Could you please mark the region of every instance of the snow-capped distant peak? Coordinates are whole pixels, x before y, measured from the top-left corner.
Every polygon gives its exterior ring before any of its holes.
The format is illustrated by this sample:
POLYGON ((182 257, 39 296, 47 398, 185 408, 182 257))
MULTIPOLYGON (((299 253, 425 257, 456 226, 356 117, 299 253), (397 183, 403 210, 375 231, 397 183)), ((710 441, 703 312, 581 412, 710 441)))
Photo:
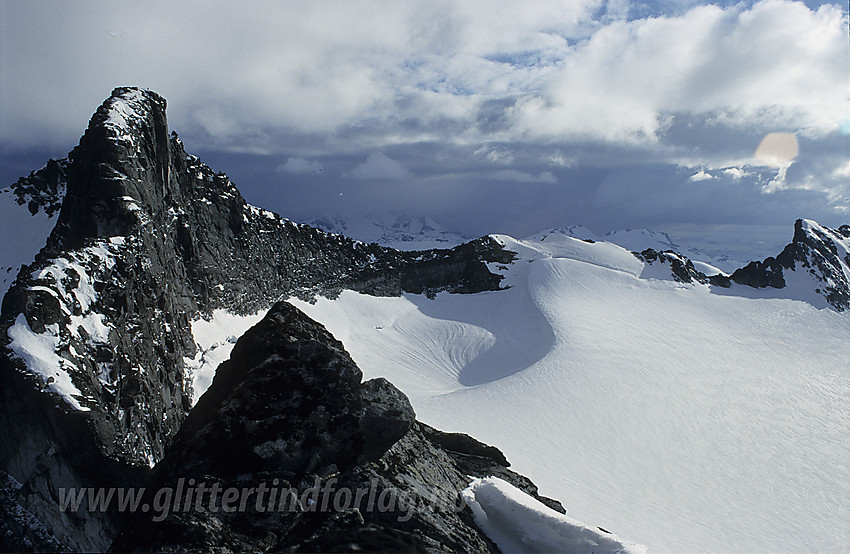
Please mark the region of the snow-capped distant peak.
POLYGON ((548 229, 527 237, 525 240, 541 242, 553 235, 560 235, 574 238, 586 241, 598 241, 601 239, 588 228, 581 225, 572 225, 568 226, 548 229))
POLYGON ((303 222, 327 232, 342 235, 367 243, 374 243, 405 251, 439 248, 451 248, 468 241, 469 237, 448 230, 431 218, 411 216, 407 214, 395 212, 386 214, 368 215, 357 218, 333 217, 320 217, 307 220, 303 222))
POLYGON ((646 229, 625 229, 607 233, 602 239, 619 245, 632 251, 639 252, 649 248, 660 251, 674 251, 678 253, 680 247, 671 238, 666 232, 657 231, 646 229))
POLYGON ((721 270, 708 263, 692 261, 666 233, 644 229, 614 231, 600 237, 581 225, 550 229, 528 237, 523 242, 534 244, 546 244, 548 253, 556 257, 572 257, 609 268, 628 268, 627 271, 647 278, 706 283, 707 277, 724 274, 721 270), (632 263, 624 263, 633 257, 647 265, 642 269, 632 263), (600 243, 592 246, 583 246, 576 244, 576 240, 586 243, 600 243))

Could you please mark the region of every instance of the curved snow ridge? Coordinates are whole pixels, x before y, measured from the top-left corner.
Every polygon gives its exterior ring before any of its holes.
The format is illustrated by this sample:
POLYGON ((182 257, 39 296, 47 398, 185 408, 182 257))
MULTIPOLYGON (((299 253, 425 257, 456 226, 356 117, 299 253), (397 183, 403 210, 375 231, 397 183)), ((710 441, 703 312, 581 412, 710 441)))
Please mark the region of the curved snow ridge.
POLYGON ((386 377, 409 396, 420 420, 443 430, 464 432, 501 449, 519 472, 533 479, 543 494, 562 500, 579 520, 596 522, 661 551, 760 551, 841 550, 848 513, 845 492, 850 468, 839 460, 850 459, 846 435, 850 414, 846 399, 850 369, 846 352, 850 318, 794 299, 740 296, 705 286, 642 278, 622 265, 644 266, 628 252, 619 250, 623 263, 588 264, 603 249, 570 240, 534 242, 496 237, 520 257, 506 268, 490 266, 506 275, 507 290, 465 295, 440 294, 433 300, 408 294, 400 298, 373 298, 346 290, 336 302, 320 298, 315 306, 293 301, 343 342, 367 378, 386 377), (489 357, 489 379, 464 387, 462 362, 489 357), (514 371, 498 378, 500 368, 514 371))
POLYGON ((533 261, 546 258, 566 258, 609 269, 637 276, 643 272, 646 264, 636 258, 632 252, 611 242, 590 242, 558 233, 543 236, 539 239, 535 238, 519 240, 505 235, 492 235, 495 239, 507 249, 517 253, 520 261, 533 261))
POLYGON ((849 513, 841 493, 849 482, 848 466, 839 461, 850 457, 845 431, 850 418, 846 397, 849 365, 845 354, 849 320, 840 314, 790 300, 766 300, 719 296, 700 286, 688 291, 665 281, 649 281, 572 260, 552 258, 531 264, 530 287, 556 331, 556 342, 552 355, 525 371, 486 385, 432 398, 410 397, 420 419, 438 428, 468 433, 503 450, 517 470, 533 479, 543 493, 563 501, 580 520, 599 522, 662 551, 796 551, 817 543, 816 550, 836 550, 849 513))
POLYGON ((512 554, 541 553, 585 554, 589 552, 604 554, 644 554, 648 551, 645 546, 624 541, 609 532, 589 527, 544 505, 534 498, 497 477, 474 478, 469 487, 460 493, 472 511, 476 523, 501 550, 512 554))
POLYGON ((524 285, 505 290, 469 295, 438 294, 433 300, 420 295, 406 294, 399 298, 379 298, 345 290, 336 301, 320 297, 314 305, 295 299, 288 300, 312 318, 324 324, 331 333, 344 344, 355 361, 370 377, 393 374, 394 382, 399 381, 397 368, 405 368, 401 380, 409 389, 440 394, 499 380, 528 368, 549 354, 554 343, 554 332, 524 285))

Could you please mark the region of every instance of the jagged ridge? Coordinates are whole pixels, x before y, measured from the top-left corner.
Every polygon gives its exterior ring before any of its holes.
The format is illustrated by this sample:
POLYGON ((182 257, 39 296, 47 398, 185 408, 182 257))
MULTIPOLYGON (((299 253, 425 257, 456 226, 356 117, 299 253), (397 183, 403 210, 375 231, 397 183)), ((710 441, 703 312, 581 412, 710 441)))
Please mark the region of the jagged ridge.
MULTIPOLYGON (((378 295, 397 295, 403 291, 432 294, 438 291, 467 292, 498 289, 501 277, 488 272, 486 262, 512 259, 492 239, 484 238, 450 250, 407 253, 361 243, 284 220, 275 214, 249 206, 229 179, 186 153, 177 135, 168 133, 164 99, 150 91, 119 87, 97 110, 79 144, 66 159, 18 183, 17 189, 50 200, 54 184, 67 183, 56 227, 32 264, 24 268, 3 300, 1 331, 7 348, 0 370, 3 391, 15 391, 16 400, 0 409, 0 421, 9 432, 0 449, 0 462, 25 486, 24 506, 51 505, 56 497, 49 476, 60 465, 72 484, 93 487, 105 480, 86 471, 88 466, 115 462, 130 467, 148 467, 160 460, 188 411, 192 391, 182 361, 195 353, 189 321, 218 308, 244 314, 267 308, 278 298, 289 295, 336 294, 342 287, 378 295), (62 444, 66 428, 75 428, 74 440, 94 446, 84 455, 42 456, 39 448, 22 448, 34 436, 45 444, 62 444), (32 425, 44 416, 45 404, 51 405, 51 425, 32 425)), ((103 547, 102 537, 89 539, 73 528, 84 523, 56 514, 66 532, 59 542, 73 548, 103 547)))
POLYGON ((810 220, 798 219, 795 223, 793 239, 776 258, 769 257, 762 261, 754 261, 734 272, 731 276, 719 275, 708 276, 697 270, 690 259, 672 250, 661 251, 650 249, 634 253, 637 258, 648 264, 661 263, 669 265, 671 273, 676 281, 709 284, 728 289, 733 283, 759 289, 769 287, 780 289, 787 287, 786 277, 803 278, 814 293, 823 297, 828 305, 840 312, 850 308, 850 226, 844 225, 836 229, 830 229, 810 220))
POLYGON ((736 282, 758 288, 770 287, 783 289, 786 285, 786 271, 804 271, 810 275, 815 283, 815 292, 826 298, 827 302, 837 310, 842 312, 850 307, 850 226, 844 224, 837 229, 830 229, 810 220, 798 219, 795 223, 793 240, 777 257, 751 263, 733 273, 731 279, 736 282))

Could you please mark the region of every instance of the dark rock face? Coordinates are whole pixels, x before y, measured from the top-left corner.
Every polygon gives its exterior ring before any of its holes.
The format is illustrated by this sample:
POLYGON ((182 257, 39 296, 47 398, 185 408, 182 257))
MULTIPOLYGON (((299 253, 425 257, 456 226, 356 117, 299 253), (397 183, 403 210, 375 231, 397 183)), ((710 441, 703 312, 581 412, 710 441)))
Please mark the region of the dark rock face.
POLYGON ((850 226, 844 225, 835 230, 817 224, 811 221, 799 219, 795 223, 794 238, 777 257, 751 263, 733 273, 730 279, 737 283, 759 288, 767 287, 782 288, 786 287, 786 271, 806 272, 814 282, 815 292, 822 295, 832 307, 839 311, 850 309, 850 226))
MULTIPOLYGON (((55 513, 56 483, 85 486, 109 480, 90 468, 117 463, 127 481, 137 482, 161 459, 189 411, 191 385, 182 361, 196 352, 189 322, 220 307, 238 314, 254 313, 289 295, 310 298, 317 294, 332 296, 347 288, 375 295, 397 295, 404 291, 432 295, 440 291, 464 293, 498 289, 502 277, 489 272, 485 263, 514 259, 488 236, 453 249, 405 253, 332 235, 248 205, 230 180, 186 153, 177 135, 168 133, 164 99, 152 92, 119 87, 95 113, 79 145, 63 161, 54 161, 13 185, 16 196, 31 210, 61 211, 46 246, 22 272, 3 299, 0 330, 5 353, 0 361, 0 384, 13 401, 0 405, 0 421, 11 422, 0 445, 0 466, 23 486, 3 489, 23 510, 31 512, 56 533, 56 541, 66 549, 99 550, 107 547, 112 515, 98 513, 85 520, 55 513), (28 350, 24 338, 51 345, 50 352, 28 350), (32 369, 38 364, 57 368, 54 375, 32 369)), ((380 414, 370 414, 376 434, 364 456, 399 431, 380 414)), ((376 405, 392 400, 392 393, 376 384, 372 392, 376 405)))
POLYGON ((687 283, 691 282, 706 283, 709 281, 708 277, 695 269, 693 262, 689 259, 673 251, 659 251, 649 248, 639 253, 633 253, 637 258, 648 264, 661 263, 669 265, 671 273, 676 281, 687 283))
POLYGON ((73 548, 82 551, 98 551, 103 549, 117 532, 117 516, 113 511, 98 513, 92 518, 59 510, 63 489, 82 487, 133 487, 143 485, 150 470, 145 466, 128 465, 105 454, 99 446, 110 439, 93 435, 88 419, 83 413, 58 410, 50 396, 37 392, 26 376, 10 368, 8 359, 0 358, 0 426, 3 430, 0 451, 4 464, 0 484, 0 551, 67 551, 70 547, 67 537, 74 537, 73 548))
POLYGON ((58 161, 51 159, 43 169, 33 172, 26 178, 20 178, 11 188, 16 197, 16 202, 20 205, 26 205, 29 212, 34 215, 42 211, 50 216, 59 211, 62 205, 66 184, 66 176, 67 160, 58 161))
POLYGON ((299 481, 308 472, 330 473, 354 465, 358 460, 378 458, 408 430, 414 419, 413 411, 406 397, 385 380, 360 385, 362 374, 340 344, 326 330, 288 303, 277 303, 260 323, 238 340, 230 360, 221 365, 210 388, 201 398, 184 423, 169 456, 162 463, 165 468, 178 462, 180 469, 171 471, 181 475, 193 471, 199 464, 206 471, 230 479, 239 474, 287 469, 284 476, 288 481, 299 481))
POLYGON ((774 287, 772 288, 782 288, 786 285, 781 264, 779 264, 775 258, 769 257, 762 261, 753 261, 746 266, 735 271, 730 278, 737 283, 745 285, 755 288, 774 287))
POLYGON ((177 489, 180 479, 226 489, 255 489, 251 501, 241 510, 225 512, 221 494, 205 493, 202 511, 193 509, 166 514, 134 514, 113 547, 117 550, 191 552, 265 550, 304 552, 326 551, 439 552, 470 551, 487 552, 497 549, 474 525, 469 510, 461 509, 458 495, 468 484, 470 475, 498 475, 538 497, 536 488, 526 479, 510 471, 501 452, 464 435, 442 433, 415 421, 408 399, 384 379, 361 383, 361 374, 343 348, 325 329, 288 303, 279 303, 236 343, 231 359, 220 367, 212 385, 186 420, 147 490, 177 489), (279 490, 296 490, 281 507, 279 490))

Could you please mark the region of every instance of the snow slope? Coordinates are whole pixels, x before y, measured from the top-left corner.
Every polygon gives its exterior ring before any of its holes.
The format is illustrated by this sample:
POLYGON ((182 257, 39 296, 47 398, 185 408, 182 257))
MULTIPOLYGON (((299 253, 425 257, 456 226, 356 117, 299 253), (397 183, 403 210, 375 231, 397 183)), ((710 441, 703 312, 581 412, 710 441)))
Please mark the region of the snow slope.
POLYGON ((670 224, 665 227, 666 232, 647 229, 623 229, 599 235, 580 225, 558 228, 534 235, 526 240, 538 240, 545 235, 562 234, 576 238, 610 242, 632 251, 639 252, 649 248, 659 251, 674 251, 691 259, 697 270, 709 275, 721 273, 729 274, 753 261, 777 255, 791 239, 787 226, 670 224))
POLYGON ((326 326, 344 344, 368 378, 385 376, 409 395, 420 419, 446 431, 462 431, 501 448, 517 470, 535 480, 544 494, 561 500, 575 519, 611 530, 658 552, 773 552, 834 551, 850 548, 850 440, 850 361, 846 354, 850 325, 848 316, 803 300, 788 299, 736 285, 720 294, 709 286, 679 283, 653 272, 626 250, 609 243, 591 244, 559 234, 540 240, 519 241, 503 236, 496 237, 521 256, 506 272, 509 290, 468 295, 439 294, 433 301, 410 294, 399 298, 374 298, 346 291, 336 300, 319 299, 316 304, 289 300, 326 326))
POLYGON ((192 392, 192 406, 210 386, 219 365, 230 358, 231 352, 239 336, 256 324, 264 317, 265 312, 245 316, 235 315, 224 310, 220 309, 214 311, 210 319, 197 319, 191 323, 193 338, 198 348, 194 358, 183 357, 187 372, 187 379, 191 380, 192 392))

